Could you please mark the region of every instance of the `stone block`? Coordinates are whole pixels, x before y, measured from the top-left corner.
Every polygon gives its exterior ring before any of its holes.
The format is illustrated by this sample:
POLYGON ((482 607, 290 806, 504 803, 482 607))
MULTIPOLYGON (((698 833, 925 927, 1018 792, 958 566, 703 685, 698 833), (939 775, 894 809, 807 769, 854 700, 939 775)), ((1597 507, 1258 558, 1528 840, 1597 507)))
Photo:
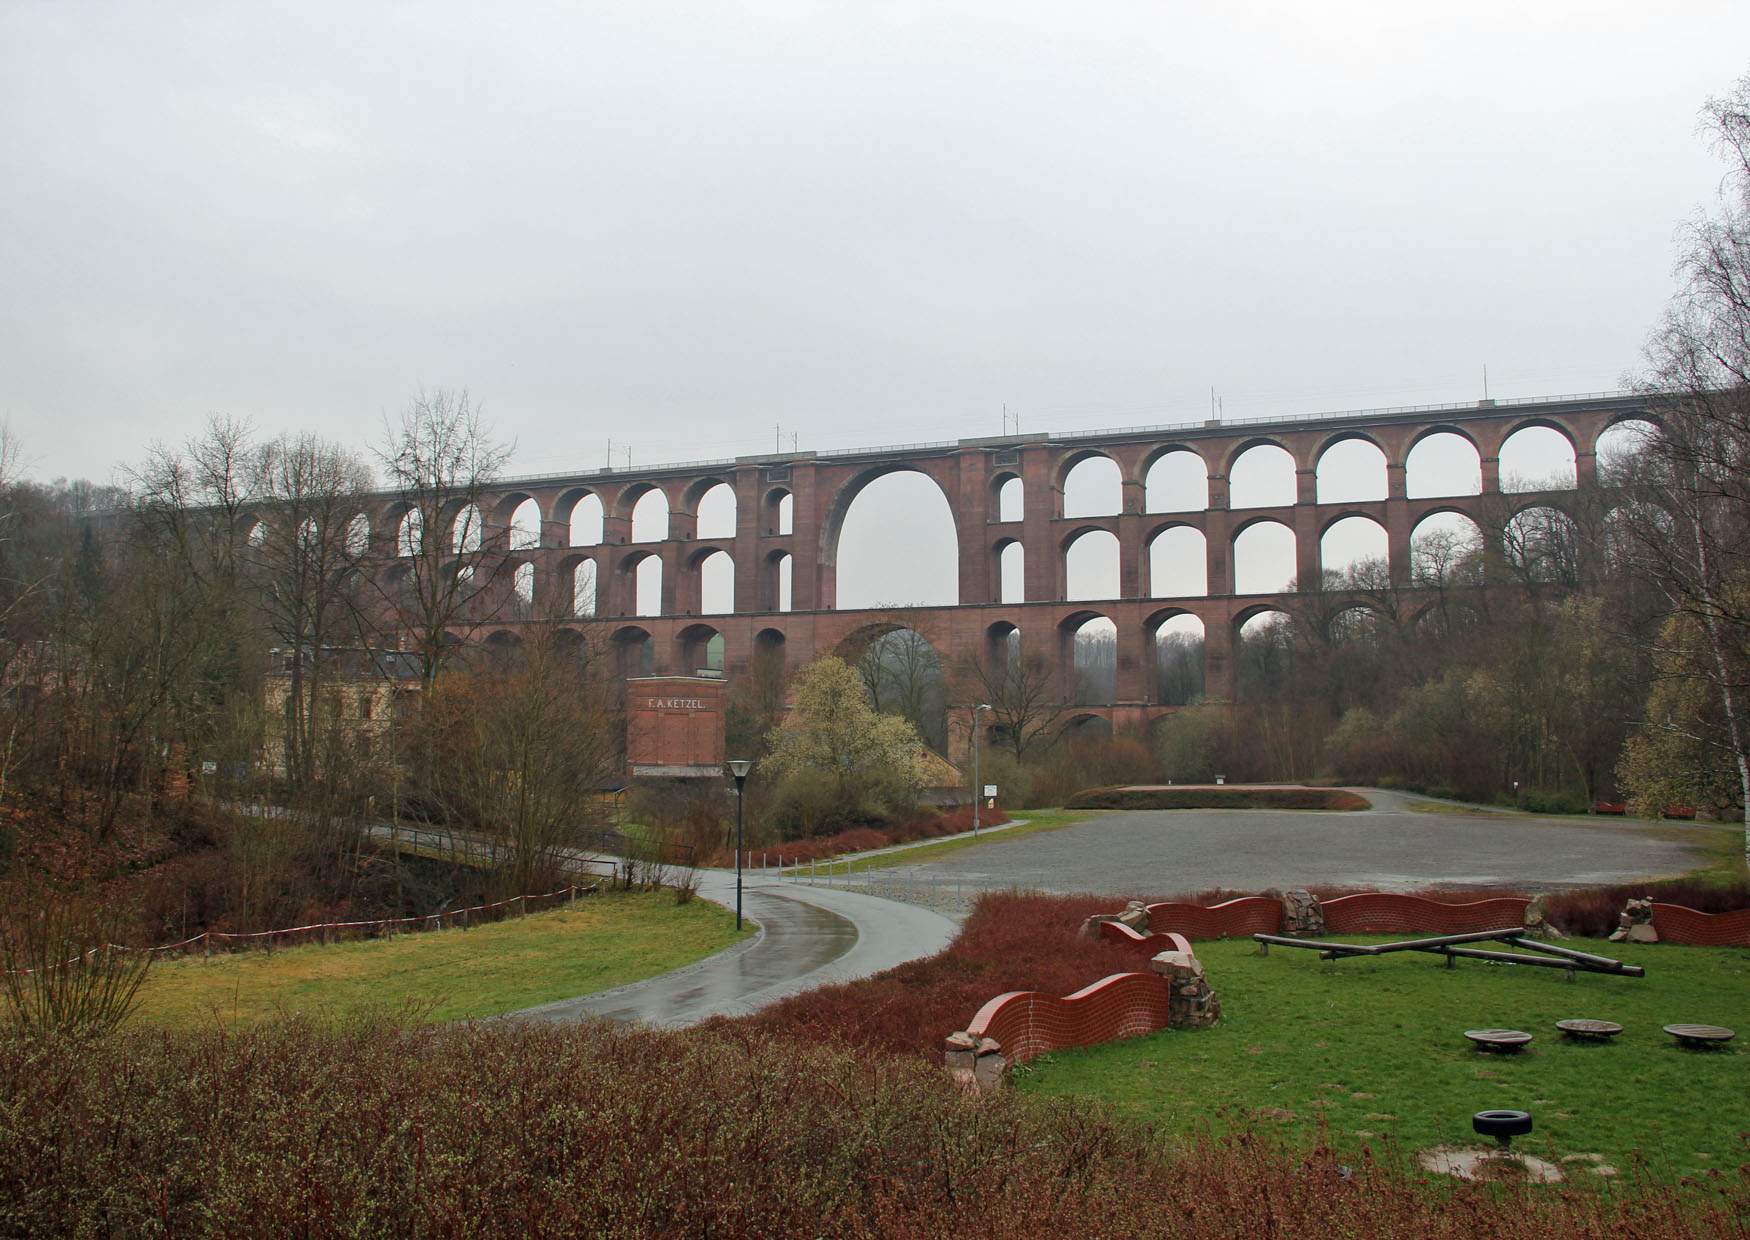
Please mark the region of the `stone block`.
POLYGON ((1080 935, 1085 938, 1099 940, 1101 933, 1100 927, 1104 923, 1119 920, 1119 914, 1094 914, 1085 919, 1079 929, 1080 935))
POLYGON ((1320 936, 1326 933, 1326 923, 1322 908, 1318 901, 1310 892, 1303 889, 1295 889, 1283 893, 1280 898, 1283 908, 1282 927, 1285 934, 1320 936))
POLYGON ((1523 927, 1528 935, 1540 938, 1563 938, 1568 937, 1548 921, 1546 897, 1539 895, 1530 900, 1526 907, 1523 918, 1523 927))
POLYGON ((1149 968, 1152 972, 1170 979, 1190 978, 1199 980, 1205 976, 1202 965, 1192 953, 1181 951, 1171 950, 1159 953, 1151 959, 1149 968))
POLYGON ((1198 995, 1174 995, 1169 1002, 1169 1027, 1177 1029, 1198 1029, 1210 1027, 1219 1021, 1221 1014, 1220 998, 1205 986, 1198 995))
POLYGON ((1000 1053, 979 1055, 974 1066, 973 1085, 982 1092, 999 1088, 1007 1082, 1010 1065, 1009 1060, 1000 1053))

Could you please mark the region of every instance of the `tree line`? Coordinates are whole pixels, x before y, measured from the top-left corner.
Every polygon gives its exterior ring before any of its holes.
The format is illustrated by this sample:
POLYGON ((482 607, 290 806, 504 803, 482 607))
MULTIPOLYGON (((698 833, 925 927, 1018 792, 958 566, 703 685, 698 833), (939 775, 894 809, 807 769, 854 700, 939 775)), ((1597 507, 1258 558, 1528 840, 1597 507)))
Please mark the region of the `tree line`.
POLYGON ((366 456, 308 433, 262 438, 237 419, 215 418, 188 443, 158 447, 109 486, 18 478, 15 445, 0 460, 0 637, 0 804, 72 823, 100 847, 151 829, 190 830, 224 858, 205 901, 210 916, 250 928, 331 908, 419 912, 440 897, 382 836, 406 819, 468 831, 487 841, 495 862, 488 889, 515 894, 554 880, 561 851, 607 823, 605 788, 620 771, 618 700, 586 622, 530 623, 515 650, 480 650, 469 639, 507 605, 504 550, 481 536, 479 503, 509 457, 464 391, 419 394, 366 456), (386 490, 421 534, 400 547, 394 575, 378 572, 383 536, 360 515, 386 490), (188 809, 193 804, 252 812, 245 828, 188 809))

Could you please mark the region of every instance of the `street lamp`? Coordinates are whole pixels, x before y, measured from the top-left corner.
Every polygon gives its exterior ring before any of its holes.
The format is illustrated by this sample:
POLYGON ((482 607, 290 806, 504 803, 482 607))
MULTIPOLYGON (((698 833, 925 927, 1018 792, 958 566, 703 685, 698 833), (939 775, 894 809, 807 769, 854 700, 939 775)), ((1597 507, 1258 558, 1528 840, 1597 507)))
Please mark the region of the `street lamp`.
POLYGON ((736 784, 737 800, 736 845, 735 855, 736 863, 736 927, 739 932, 742 927, 742 877, 744 784, 753 764, 749 759, 729 760, 727 764, 736 784))
POLYGON ((977 835, 980 825, 980 810, 982 799, 982 785, 980 781, 979 762, 979 722, 978 717, 981 712, 991 712, 992 706, 988 704, 980 704, 973 707, 972 722, 972 746, 974 797, 972 822, 973 834, 977 835))

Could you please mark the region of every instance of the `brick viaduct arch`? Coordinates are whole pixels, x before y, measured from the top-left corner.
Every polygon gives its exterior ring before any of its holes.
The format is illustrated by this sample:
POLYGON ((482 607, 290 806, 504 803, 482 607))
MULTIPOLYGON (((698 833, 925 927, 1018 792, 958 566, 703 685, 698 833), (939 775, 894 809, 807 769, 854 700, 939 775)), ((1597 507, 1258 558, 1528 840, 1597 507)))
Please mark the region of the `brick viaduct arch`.
MULTIPOLYGON (((1597 437, 1619 421, 1654 418, 1640 397, 1606 396, 1531 402, 1445 406, 1140 428, 1071 435, 1034 434, 874 449, 758 456, 657 467, 504 479, 481 501, 486 545, 509 549, 513 511, 532 498, 541 513, 539 546, 515 550, 515 562, 534 565, 537 600, 570 596, 573 570, 594 563, 596 618, 610 631, 640 630, 651 637, 642 670, 682 673, 700 617, 699 568, 718 550, 733 559, 734 609, 705 619, 724 638, 725 670, 732 677, 758 649, 780 650, 791 667, 833 650, 881 613, 835 610, 837 542, 850 503, 870 481, 897 470, 920 472, 942 488, 955 521, 959 605, 906 609, 905 616, 930 638, 945 662, 987 652, 992 634, 1019 629, 1024 650, 1055 657, 1067 621, 1088 613, 1112 619, 1118 634, 1117 705, 1095 712, 1126 723, 1142 722, 1170 709, 1157 701, 1151 644, 1163 617, 1190 613, 1204 624, 1207 693, 1232 697, 1234 633, 1244 620, 1293 596, 1235 594, 1232 548, 1239 531, 1260 521, 1277 521, 1295 533, 1298 581, 1319 581, 1321 535, 1343 516, 1366 516, 1385 529, 1393 576, 1407 581, 1413 530, 1427 515, 1456 511, 1491 529, 1490 512, 1500 510, 1500 450, 1511 434, 1530 425, 1554 428, 1575 448, 1577 489, 1595 486, 1597 437), (1408 454, 1424 437, 1454 432, 1477 448, 1482 495, 1409 499, 1405 489, 1408 454), (1385 498, 1319 504, 1315 471, 1325 450, 1352 438, 1373 443, 1386 457, 1385 498), (1205 537, 1208 593, 1197 597, 1149 597, 1148 560, 1152 538, 1175 525, 1193 528, 1205 537), (1294 503, 1241 510, 1229 507, 1229 473, 1242 452, 1261 443, 1282 447, 1295 461, 1294 503), (1097 601, 1064 599, 1064 546, 1089 528, 1112 532, 1121 550, 1118 597, 1097 601), (1169 451, 1192 451, 1209 474, 1207 509, 1145 512, 1145 483, 1150 466, 1169 451), (1070 468, 1092 455, 1112 459, 1122 479, 1122 509, 1116 516, 1064 517, 1063 485, 1070 468), (733 536, 697 538, 698 502, 718 483, 730 487, 736 500, 733 536), (633 542, 632 508, 650 490, 661 491, 670 508, 667 539, 633 542), (653 555, 662 561, 660 615, 634 616, 637 563, 653 555), (1000 549, 1011 542, 1024 548, 1024 602, 1001 603, 1000 549), (603 512, 601 543, 571 546, 572 509, 594 494, 603 512), (1011 477, 1024 486, 1020 520, 999 520, 999 492, 1011 477), (792 607, 778 611, 777 565, 789 557, 792 607), (780 525, 779 506, 787 496, 793 508, 789 526, 780 525)), ((395 573, 398 522, 406 507, 381 494, 366 509, 381 573, 395 573)), ((1570 491, 1517 495, 1515 509, 1542 502, 1562 506, 1570 491)), ((518 620, 504 620, 480 635, 515 630, 518 620)))

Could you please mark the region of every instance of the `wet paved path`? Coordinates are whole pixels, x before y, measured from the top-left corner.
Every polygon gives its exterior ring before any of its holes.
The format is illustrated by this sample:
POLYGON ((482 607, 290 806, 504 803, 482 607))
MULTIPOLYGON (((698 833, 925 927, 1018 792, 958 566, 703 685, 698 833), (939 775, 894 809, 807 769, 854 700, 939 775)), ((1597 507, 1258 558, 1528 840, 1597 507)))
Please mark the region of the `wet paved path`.
MULTIPOLYGON (((778 878, 744 879, 744 913, 760 925, 757 936, 682 969, 610 991, 552 1003, 511 1015, 516 1020, 573 1021, 594 1016, 666 1027, 688 1026, 714 1015, 741 1015, 804 989, 859 978, 941 950, 958 930, 954 922, 928 909, 861 893, 808 887, 778 878)), ((734 873, 702 871, 699 896, 734 907, 734 873)))

